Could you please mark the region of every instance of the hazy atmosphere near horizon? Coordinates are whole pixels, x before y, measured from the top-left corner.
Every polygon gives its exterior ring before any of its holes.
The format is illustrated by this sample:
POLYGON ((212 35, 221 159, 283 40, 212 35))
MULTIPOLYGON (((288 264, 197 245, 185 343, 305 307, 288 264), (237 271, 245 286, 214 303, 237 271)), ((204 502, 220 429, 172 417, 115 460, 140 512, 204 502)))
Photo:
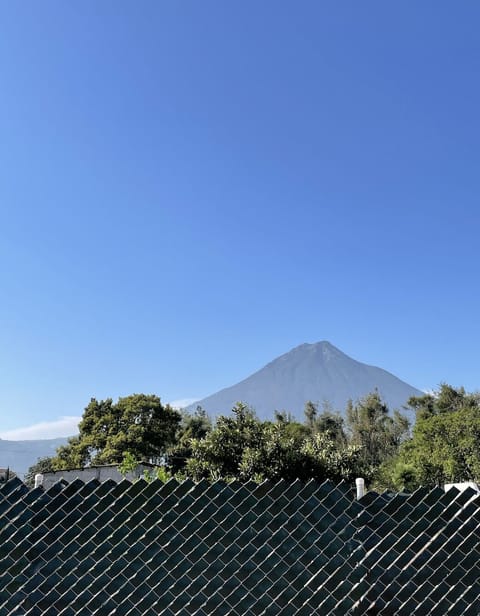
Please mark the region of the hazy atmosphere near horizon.
POLYGON ((243 1, 121 2, 4 2, 0 10, 0 286, 0 439, 42 438, 70 435, 89 398, 115 398, 136 392, 156 393, 166 402, 198 400, 240 381, 280 355, 305 342, 328 341, 356 360, 386 369, 419 390, 433 389, 442 381, 474 391, 479 389, 480 309, 479 272, 480 110, 480 6, 477 2, 441 3, 243 1))

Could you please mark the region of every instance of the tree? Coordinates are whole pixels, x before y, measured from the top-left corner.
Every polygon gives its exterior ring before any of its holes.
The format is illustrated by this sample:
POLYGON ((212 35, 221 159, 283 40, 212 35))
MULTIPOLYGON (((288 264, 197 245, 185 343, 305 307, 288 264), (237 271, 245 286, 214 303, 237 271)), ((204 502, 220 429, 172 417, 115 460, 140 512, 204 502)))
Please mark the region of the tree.
POLYGON ((36 463, 29 467, 24 477, 24 483, 29 487, 34 487, 36 474, 41 474, 54 471, 53 458, 48 456, 44 457, 38 458, 36 463))
POLYGON ((380 394, 376 391, 367 395, 356 404, 349 402, 346 413, 350 444, 359 448, 360 452, 358 469, 367 480, 373 480, 381 464, 396 455, 398 448, 409 432, 409 424, 408 419, 397 411, 390 415, 388 407, 382 400, 380 394))
POLYGON ((417 481, 417 476, 413 465, 405 463, 398 454, 387 460, 378 468, 371 486, 372 489, 378 492, 388 491, 399 492, 412 491, 418 486, 417 481))
POLYGON ((335 442, 340 446, 346 445, 347 441, 347 437, 344 430, 344 419, 340 414, 331 412, 330 410, 325 410, 317 416, 315 427, 318 433, 326 434, 335 442))
POLYGON ((347 481, 351 481, 358 476, 359 460, 361 453, 360 449, 356 445, 348 444, 341 444, 330 434, 326 432, 324 433, 319 433, 305 440, 301 452, 305 458, 305 464, 308 470, 305 479, 312 478, 322 481, 328 479, 339 482, 343 480, 347 481))
POLYGON ((186 411, 182 411, 182 421, 177 432, 175 444, 168 450, 166 459, 169 470, 173 475, 183 470, 187 461, 192 455, 192 441, 205 439, 212 429, 212 422, 206 412, 201 406, 198 406, 193 414, 186 411))
POLYGON ((344 430, 344 420, 339 413, 334 412, 332 407, 327 400, 322 403, 322 410, 319 414, 318 404, 311 401, 307 401, 304 407, 305 427, 310 435, 314 435, 320 433, 327 434, 330 439, 332 439, 342 446, 346 444, 347 440, 344 430))
POLYGON ((192 414, 185 411, 182 414, 182 422, 177 440, 178 443, 181 444, 193 438, 198 439, 205 438, 212 428, 212 423, 210 418, 206 412, 201 406, 197 406, 196 410, 192 414))
POLYGON ((314 479, 320 482, 329 479, 334 481, 349 480, 355 477, 359 451, 355 447, 341 446, 327 433, 319 433, 296 440, 286 432, 285 426, 265 423, 263 438, 259 447, 253 449, 249 448, 244 451, 239 468, 239 479, 244 480, 254 479, 259 480, 269 479, 274 480, 283 479, 289 481, 300 479, 304 481, 314 479))
POLYGON ((284 410, 280 411, 274 411, 274 424, 282 425, 282 430, 289 438, 293 438, 296 443, 302 442, 306 437, 310 435, 310 430, 306 425, 295 420, 291 413, 284 410))
POLYGON ((213 479, 237 477, 244 449, 260 447, 263 436, 263 425, 256 417, 252 409, 242 402, 238 402, 232 410, 233 417, 220 416, 217 420, 216 427, 205 438, 191 439, 192 455, 186 464, 185 472, 196 479, 205 477, 213 479))
POLYGON ((70 439, 67 445, 59 449, 53 463, 56 469, 84 467, 93 464, 121 463, 126 452, 132 454, 137 461, 157 462, 161 460, 169 447, 175 442, 176 433, 181 420, 180 413, 168 405, 163 405, 159 397, 154 395, 134 394, 119 399, 115 405, 111 399, 97 401, 93 397, 85 409, 79 428, 79 435, 70 439))
POLYGON ((306 401, 304 408, 304 414, 307 427, 309 428, 312 434, 315 432, 317 413, 318 415, 318 405, 317 405, 311 401, 306 401))
POLYGON ((260 422, 246 405, 239 403, 233 409, 234 417, 220 417, 215 428, 203 439, 192 439, 192 456, 187 462, 185 469, 186 474, 196 479, 204 478, 213 479, 236 479, 241 481, 270 479, 275 480, 283 479, 291 481, 297 478, 305 481, 312 478, 322 481, 328 478, 335 480, 350 479, 354 476, 359 451, 354 447, 340 446, 329 433, 311 435, 304 426, 289 420, 288 416, 277 414, 275 422, 260 422))
POLYGON ((412 469, 414 476, 413 485, 441 485, 447 482, 480 481, 480 394, 470 394, 465 392, 464 388, 455 388, 443 382, 438 391, 421 397, 414 397, 409 400, 409 405, 416 410, 417 416, 412 439, 404 444, 399 455, 399 463, 412 469))

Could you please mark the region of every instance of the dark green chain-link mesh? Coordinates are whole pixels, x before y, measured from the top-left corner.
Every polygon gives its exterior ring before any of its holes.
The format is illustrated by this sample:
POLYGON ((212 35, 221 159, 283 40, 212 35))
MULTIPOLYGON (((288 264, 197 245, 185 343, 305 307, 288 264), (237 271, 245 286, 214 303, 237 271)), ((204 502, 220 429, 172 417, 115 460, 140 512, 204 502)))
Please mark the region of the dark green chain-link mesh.
POLYGON ((230 615, 295 616, 330 615, 347 616, 376 614, 398 616, 480 615, 480 499, 472 489, 465 492, 420 489, 410 495, 369 494, 355 502, 351 488, 344 484, 287 482, 255 484, 192 482, 88 482, 59 483, 47 491, 27 489, 17 478, 0 487, 0 616, 215 616, 230 615))

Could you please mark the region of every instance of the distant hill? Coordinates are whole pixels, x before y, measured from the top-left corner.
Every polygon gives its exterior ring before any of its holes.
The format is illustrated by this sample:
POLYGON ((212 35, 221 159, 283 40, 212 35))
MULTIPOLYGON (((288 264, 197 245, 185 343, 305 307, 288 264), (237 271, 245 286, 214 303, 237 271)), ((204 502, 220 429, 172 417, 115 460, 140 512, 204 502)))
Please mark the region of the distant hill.
MULTIPOLYGON (((336 410, 343 412, 349 399, 356 400, 377 389, 391 410, 396 409, 402 410, 409 397, 422 395, 421 391, 404 382, 385 370, 359 362, 351 358, 327 341, 323 341, 313 344, 302 344, 274 360, 244 380, 194 403, 187 408, 192 411, 199 405, 212 415, 227 414, 237 401, 244 401, 254 408, 261 419, 272 419, 274 410, 287 410, 298 419, 303 420, 303 409, 306 401, 321 402, 326 401, 336 410)), ((412 413, 403 411, 413 420, 412 413)))
POLYGON ((57 448, 67 443, 68 438, 57 438, 53 439, 33 440, 18 441, 0 440, 0 468, 8 467, 15 472, 22 478, 29 468, 37 461, 39 457, 52 456, 55 454, 57 448))

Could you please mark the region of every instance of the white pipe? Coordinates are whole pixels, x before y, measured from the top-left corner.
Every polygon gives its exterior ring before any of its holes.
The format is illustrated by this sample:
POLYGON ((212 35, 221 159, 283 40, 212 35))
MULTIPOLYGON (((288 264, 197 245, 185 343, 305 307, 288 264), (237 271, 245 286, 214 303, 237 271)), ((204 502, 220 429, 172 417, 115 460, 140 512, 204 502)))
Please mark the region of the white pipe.
POLYGON ((43 474, 38 473, 38 474, 35 475, 35 485, 34 483, 35 489, 43 484, 44 477, 43 474))
POLYGON ((364 496, 365 492, 365 483, 363 478, 357 478, 355 481, 356 485, 357 495, 357 500, 361 499, 364 496))

